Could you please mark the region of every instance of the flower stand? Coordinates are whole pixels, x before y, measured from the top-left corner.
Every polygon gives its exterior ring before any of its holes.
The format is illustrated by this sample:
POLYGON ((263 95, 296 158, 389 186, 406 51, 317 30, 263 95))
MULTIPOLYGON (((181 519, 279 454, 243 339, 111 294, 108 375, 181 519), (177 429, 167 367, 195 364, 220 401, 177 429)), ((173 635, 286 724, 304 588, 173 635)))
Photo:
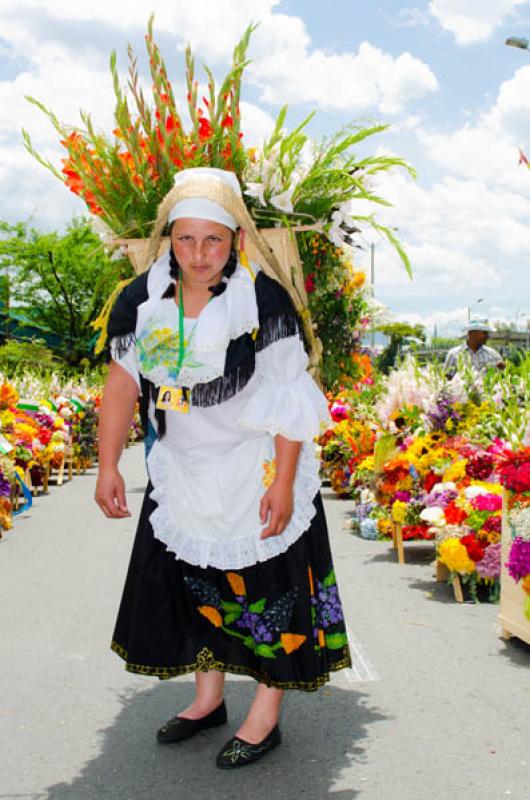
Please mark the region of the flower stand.
POLYGON ((506 563, 512 543, 512 531, 508 518, 508 510, 510 493, 505 490, 503 497, 502 544, 502 560, 500 606, 499 620, 502 627, 502 638, 506 640, 514 636, 530 645, 530 622, 524 614, 524 606, 526 595, 521 585, 516 583, 507 570, 506 563))
MULTIPOLYGON (((450 573, 448 568, 442 561, 436 560, 436 570, 435 575, 437 583, 443 581, 447 583, 450 577, 450 573)), ((463 603, 464 599, 463 590, 460 575, 455 574, 451 581, 456 602, 463 603)))

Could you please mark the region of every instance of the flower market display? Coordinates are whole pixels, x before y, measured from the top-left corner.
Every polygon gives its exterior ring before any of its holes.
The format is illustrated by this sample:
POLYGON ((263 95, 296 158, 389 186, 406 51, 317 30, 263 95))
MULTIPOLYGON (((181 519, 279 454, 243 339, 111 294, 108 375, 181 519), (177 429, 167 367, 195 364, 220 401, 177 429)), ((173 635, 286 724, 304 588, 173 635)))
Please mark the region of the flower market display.
POLYGON ((505 559, 502 580, 501 607, 500 615, 504 635, 507 639, 512 633, 530 644, 530 446, 514 452, 506 448, 498 454, 497 469, 501 483, 505 489, 505 515, 503 529, 503 554, 505 559))
MULTIPOLYGON (((0 529, 9 530, 13 523, 13 516, 31 506, 33 495, 40 490, 47 491, 50 475, 57 472, 57 484, 62 483, 63 469, 68 464, 70 478, 74 468, 79 471, 91 465, 96 456, 97 424, 97 412, 100 401, 101 387, 88 385, 82 378, 66 383, 53 374, 45 378, 28 372, 16 380, 16 385, 0 374, 0 529)), ((131 433, 131 439, 139 438, 139 422, 136 418, 131 433)))
POLYGON ((145 38, 152 90, 148 97, 142 87, 135 54, 129 49, 128 89, 122 88, 114 54, 110 61, 116 99, 115 126, 111 136, 98 130, 89 114, 82 113, 82 127, 67 126, 37 100, 32 99, 55 127, 66 155, 60 168, 36 153, 27 132, 23 132, 27 149, 73 192, 83 199, 108 242, 130 242, 131 238, 146 239, 151 233, 158 204, 172 186, 175 173, 185 168, 207 166, 233 170, 240 180, 251 215, 260 229, 289 230, 296 252, 286 268, 298 297, 307 340, 319 336, 324 356, 318 370, 325 388, 335 391, 341 383, 356 383, 366 367, 356 359, 361 332, 371 323, 379 308, 366 288, 364 273, 355 266, 353 256, 358 234, 367 230, 389 240, 410 273, 409 260, 394 233, 375 218, 373 209, 387 202, 376 193, 375 183, 378 173, 399 167, 414 172, 402 159, 388 155, 355 156, 353 148, 385 130, 387 126, 354 124, 317 143, 306 132, 313 113, 292 131, 285 129, 287 107, 282 108, 270 137, 255 148, 247 146, 240 113, 241 84, 253 27, 249 27, 234 50, 231 68, 219 87, 206 66, 207 92, 200 92, 192 52, 186 49, 186 97, 183 103, 177 101, 164 59, 154 38, 152 17, 145 38))
MULTIPOLYGON (((449 380, 437 365, 421 366, 412 357, 386 378, 379 377, 368 386, 361 384, 329 398, 333 426, 321 438, 323 468, 337 494, 357 500, 352 528, 365 539, 391 539, 398 524, 403 541, 432 541, 438 563, 446 569, 450 582, 457 576, 468 588, 471 598, 496 601, 499 596, 502 561, 501 546, 503 487, 511 489, 509 515, 513 538, 507 569, 525 592, 530 589, 529 571, 530 541, 528 526, 530 479, 530 412, 529 357, 519 368, 509 365, 505 372, 491 371, 482 376, 463 368, 449 380)), ((530 600, 525 603, 525 613, 530 607, 530 600)))

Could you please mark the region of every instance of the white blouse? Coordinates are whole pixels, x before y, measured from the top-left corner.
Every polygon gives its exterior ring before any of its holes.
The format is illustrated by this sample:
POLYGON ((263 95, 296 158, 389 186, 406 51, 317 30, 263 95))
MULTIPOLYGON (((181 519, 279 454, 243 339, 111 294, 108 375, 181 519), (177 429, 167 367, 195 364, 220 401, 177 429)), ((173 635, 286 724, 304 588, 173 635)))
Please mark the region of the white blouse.
MULTIPOLYGON (((285 552, 307 529, 316 512, 313 500, 319 488, 319 466, 314 439, 330 423, 326 399, 306 370, 308 360, 299 336, 294 335, 275 342, 256 353, 255 372, 245 387, 230 399, 210 407, 191 406, 188 414, 166 410, 166 432, 163 438, 156 440, 148 456, 147 468, 153 487, 151 498, 158 504, 150 518, 154 533, 178 559, 202 567, 210 566, 225 570, 243 568, 285 552), (294 510, 290 521, 281 535, 261 540, 262 525, 259 518, 260 501, 274 475, 275 434, 303 442, 294 483, 294 510)), ((151 308, 149 318, 141 317, 134 341, 126 353, 119 356, 111 343, 112 357, 139 383, 140 372, 157 385, 193 385, 203 381, 204 372, 222 374, 229 339, 223 342, 222 359, 211 346, 201 350, 201 340, 197 348, 197 333, 202 333, 202 343, 209 339, 200 323, 206 311, 224 298, 230 303, 231 278, 226 291, 207 305, 197 320, 185 319, 185 336, 189 343, 186 352, 186 379, 171 377, 171 350, 178 352, 178 307, 173 299, 159 299, 151 308), (161 329, 168 342, 167 357, 161 370, 153 375, 154 359, 150 359, 149 344, 161 329), (214 354, 205 366, 203 353, 214 354)), ((248 305, 256 302, 253 281, 238 274, 247 284, 248 305)), ((247 330, 251 331, 257 317, 253 310, 247 316, 247 330)), ((148 414, 154 425, 154 407, 151 400, 148 414)), ((234 331, 234 320, 227 326, 234 331)), ((212 317, 221 313, 218 307, 212 317)))

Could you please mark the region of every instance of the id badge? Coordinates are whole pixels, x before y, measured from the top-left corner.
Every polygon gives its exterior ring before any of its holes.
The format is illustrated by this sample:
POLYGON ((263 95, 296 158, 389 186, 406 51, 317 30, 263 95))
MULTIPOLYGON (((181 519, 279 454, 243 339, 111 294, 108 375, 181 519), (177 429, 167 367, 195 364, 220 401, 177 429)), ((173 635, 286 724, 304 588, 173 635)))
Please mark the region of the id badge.
POLYGON ((158 398, 156 405, 157 409, 168 411, 174 411, 182 413, 189 413, 190 408, 189 395, 189 389, 186 387, 179 387, 161 386, 159 391, 158 398))

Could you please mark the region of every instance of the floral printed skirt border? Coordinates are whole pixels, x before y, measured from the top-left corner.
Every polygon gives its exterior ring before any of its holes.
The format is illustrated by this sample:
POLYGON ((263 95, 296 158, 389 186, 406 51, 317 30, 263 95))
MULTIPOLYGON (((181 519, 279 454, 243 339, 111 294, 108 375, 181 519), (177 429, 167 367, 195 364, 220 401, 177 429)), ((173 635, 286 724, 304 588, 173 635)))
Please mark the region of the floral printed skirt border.
POLYGON ((210 567, 203 569, 177 560, 153 534, 149 518, 156 505, 149 497, 152 486, 147 487, 111 648, 125 660, 127 670, 164 679, 197 671, 217 670, 250 676, 267 685, 285 689, 316 690, 329 680, 330 672, 351 666, 343 613, 334 572, 321 496, 315 496, 316 513, 308 530, 284 553, 267 561, 236 571, 224 571, 210 567))

